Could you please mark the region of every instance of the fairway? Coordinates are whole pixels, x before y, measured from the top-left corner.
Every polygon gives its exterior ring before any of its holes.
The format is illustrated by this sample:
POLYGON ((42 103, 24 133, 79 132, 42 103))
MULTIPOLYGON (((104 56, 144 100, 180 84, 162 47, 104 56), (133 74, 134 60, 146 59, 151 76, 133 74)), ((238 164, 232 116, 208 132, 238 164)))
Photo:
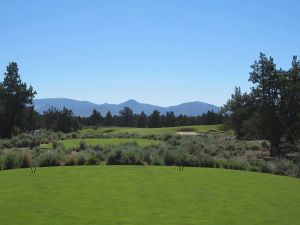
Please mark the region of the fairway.
POLYGON ((104 127, 96 129, 88 128, 78 131, 82 134, 123 134, 127 133, 131 134, 148 135, 164 135, 169 134, 171 135, 181 131, 192 131, 200 133, 219 132, 223 132, 224 130, 224 126, 220 124, 218 125, 207 125, 185 126, 174 127, 152 128, 136 128, 116 127, 112 127, 110 128, 104 127))
POLYGON ((45 224, 49 225, 74 224, 82 225, 89 224, 102 224, 106 225, 127 224, 135 225, 150 224, 175 224, 184 225, 201 224, 216 225, 249 224, 295 225, 300 224, 300 180, 292 178, 248 172, 215 169, 195 168, 185 168, 184 173, 179 173, 177 167, 123 166, 83 166, 81 167, 66 167, 38 168, 36 174, 31 174, 29 169, 21 169, 5 171, 0 171, 0 223, 7 225, 36 225, 45 224))
MULTIPOLYGON (((67 149, 74 148, 79 148, 80 144, 81 141, 85 142, 87 146, 93 146, 100 145, 98 146, 111 145, 116 145, 130 143, 135 143, 140 146, 143 147, 160 144, 162 142, 158 141, 145 139, 127 138, 92 138, 90 139, 70 139, 66 140, 58 141, 58 143, 62 143, 67 149)), ((47 149, 51 149, 53 144, 49 143, 51 144, 41 144, 41 148, 47 149)))

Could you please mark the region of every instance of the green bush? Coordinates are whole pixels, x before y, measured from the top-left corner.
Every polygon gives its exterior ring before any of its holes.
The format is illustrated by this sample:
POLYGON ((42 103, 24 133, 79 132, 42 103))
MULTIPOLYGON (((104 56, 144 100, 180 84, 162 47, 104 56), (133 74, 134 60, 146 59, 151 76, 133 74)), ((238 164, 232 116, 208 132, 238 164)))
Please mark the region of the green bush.
POLYGON ((21 167, 22 163, 22 152, 17 150, 9 150, 1 154, 0 162, 1 164, 1 169, 10 169, 17 168, 21 167))
POLYGON ((124 155, 122 151, 120 150, 115 150, 117 151, 112 151, 108 157, 107 162, 108 165, 120 165, 122 164, 124 155))
POLYGON ((274 162, 275 164, 275 171, 274 173, 279 175, 296 176, 298 171, 297 165, 296 165, 291 161, 283 158, 279 158, 274 162))
POLYGON ((164 164, 168 166, 172 166, 177 164, 177 158, 179 157, 177 157, 175 152, 168 150, 170 151, 166 151, 164 157, 164 164))
POLYGON ((58 151, 54 150, 50 150, 46 152, 41 154, 38 158, 38 162, 41 167, 59 166, 60 166, 63 156, 62 158, 62 153, 58 151))
POLYGON ((86 142, 81 140, 79 144, 79 150, 86 150, 87 149, 87 145, 86 142))
POLYGON ((76 165, 85 165, 86 161, 87 161, 86 156, 84 152, 79 152, 75 155, 77 156, 76 159, 76 165))
POLYGON ((86 161, 87 159, 86 164, 91 165, 96 165, 98 162, 98 160, 96 156, 95 152, 90 152, 87 154, 86 161))

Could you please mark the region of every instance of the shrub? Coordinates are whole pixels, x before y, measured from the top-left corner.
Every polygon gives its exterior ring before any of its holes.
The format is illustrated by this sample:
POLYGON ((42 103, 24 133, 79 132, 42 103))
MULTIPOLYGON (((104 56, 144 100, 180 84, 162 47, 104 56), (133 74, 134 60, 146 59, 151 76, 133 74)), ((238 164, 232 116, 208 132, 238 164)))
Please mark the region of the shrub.
POLYGON ((22 152, 20 151, 14 150, 10 150, 8 151, 3 153, 1 157, 1 168, 4 169, 8 169, 19 168, 21 164, 22 160, 22 152))
POLYGON ((54 141, 50 144, 52 144, 52 148, 55 149, 57 148, 58 144, 58 142, 56 141, 54 141))
POLYGON ((22 156, 21 167, 23 168, 27 168, 31 167, 32 161, 32 155, 31 151, 24 151, 22 156))
POLYGON ((71 152, 71 154, 66 156, 65 164, 63 165, 70 166, 76 165, 76 152, 71 152))
POLYGON ((35 139, 32 139, 30 146, 31 150, 32 149, 35 147, 40 146, 41 143, 40 142, 37 138, 33 138, 35 139))
POLYGON ((180 141, 175 137, 173 136, 172 138, 168 139, 167 143, 172 146, 179 146, 180 145, 180 141))
POLYGON ((86 157, 84 153, 83 152, 79 152, 75 155, 77 156, 76 159, 76 164, 79 165, 84 165, 86 162, 86 157))
POLYGON ((164 164, 169 166, 176 165, 177 161, 177 157, 176 157, 175 153, 169 150, 170 151, 166 151, 164 157, 164 164))
POLYGON ((51 150, 41 154, 38 158, 38 162, 41 167, 57 166, 61 165, 62 157, 61 153, 55 150, 51 150))
POLYGON ((86 150, 87 149, 87 145, 85 141, 80 141, 79 146, 79 150, 86 150))
POLYGON ((269 149, 269 145, 267 141, 262 141, 261 145, 263 149, 269 149))
POLYGON ((88 152, 90 153, 88 154, 87 155, 87 159, 86 164, 91 165, 96 165, 98 161, 96 157, 95 153, 88 152))
POLYGON ((167 141, 172 138, 172 135, 168 134, 164 135, 163 135, 162 139, 163 141, 167 141))
POLYGON ((112 151, 108 157, 107 162, 107 164, 112 165, 121 165, 123 161, 124 155, 124 153, 120 150, 115 150, 117 151, 112 151))
POLYGON ((250 149, 256 151, 260 150, 260 146, 258 145, 253 145, 249 148, 252 148, 250 149))
POLYGON ((215 166, 214 159, 209 156, 205 156, 203 157, 203 156, 198 159, 200 163, 200 166, 203 167, 213 168, 215 166))
POLYGON ((291 161, 283 158, 279 158, 274 162, 275 164, 275 174, 281 175, 296 176, 298 170, 296 165, 291 161))

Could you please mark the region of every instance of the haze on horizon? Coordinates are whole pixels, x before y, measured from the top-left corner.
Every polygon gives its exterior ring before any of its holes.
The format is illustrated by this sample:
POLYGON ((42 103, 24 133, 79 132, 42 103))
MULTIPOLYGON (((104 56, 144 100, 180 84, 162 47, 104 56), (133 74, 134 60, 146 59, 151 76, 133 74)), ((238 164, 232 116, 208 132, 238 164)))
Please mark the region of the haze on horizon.
POLYGON ((299 14, 300 2, 295 0, 279 1, 224 1, 172 1, 133 1, 129 0, 101 1, 64 1, 53 0, 43 1, 7 1, 1 1, 0 12, 0 23, 2 30, 0 37, 1 48, 0 57, 0 73, 2 77, 9 62, 14 61, 18 63, 22 79, 33 86, 38 93, 37 98, 47 98, 62 97, 90 101, 96 103, 120 103, 130 99, 156 105, 169 106, 192 101, 201 101, 221 106, 230 96, 235 86, 241 86, 244 91, 249 89, 248 75, 250 71, 250 66, 258 57, 260 51, 274 58, 278 66, 285 69, 289 68, 293 55, 300 55, 300 47, 299 14))

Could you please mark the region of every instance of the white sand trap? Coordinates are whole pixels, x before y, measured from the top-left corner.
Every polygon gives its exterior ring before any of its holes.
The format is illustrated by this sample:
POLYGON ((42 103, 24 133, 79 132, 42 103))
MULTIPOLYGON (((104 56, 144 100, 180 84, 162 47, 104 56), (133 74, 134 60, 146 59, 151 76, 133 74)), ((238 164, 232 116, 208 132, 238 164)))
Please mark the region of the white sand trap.
POLYGON ((177 135, 190 136, 196 136, 200 134, 194 131, 181 131, 176 133, 177 135))

